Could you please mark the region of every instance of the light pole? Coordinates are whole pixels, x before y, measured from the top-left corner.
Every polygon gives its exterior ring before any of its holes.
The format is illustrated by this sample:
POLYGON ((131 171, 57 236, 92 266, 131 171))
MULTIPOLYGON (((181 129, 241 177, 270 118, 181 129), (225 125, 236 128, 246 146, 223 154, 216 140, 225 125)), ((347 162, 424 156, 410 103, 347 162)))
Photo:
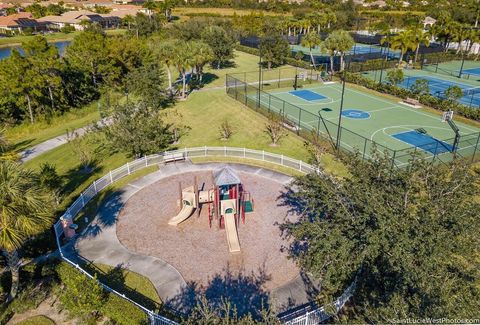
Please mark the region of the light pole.
POLYGON ((341 130, 341 126, 343 109, 344 95, 345 91, 346 77, 346 68, 344 68, 343 73, 342 82, 343 80, 342 89, 341 98, 339 115, 337 133, 336 145, 336 149, 339 153, 340 149, 340 144, 341 130))
POLYGON ((260 101, 261 97, 260 96, 262 81, 262 52, 260 42, 259 44, 259 68, 258 87, 258 95, 257 108, 260 108, 260 101))

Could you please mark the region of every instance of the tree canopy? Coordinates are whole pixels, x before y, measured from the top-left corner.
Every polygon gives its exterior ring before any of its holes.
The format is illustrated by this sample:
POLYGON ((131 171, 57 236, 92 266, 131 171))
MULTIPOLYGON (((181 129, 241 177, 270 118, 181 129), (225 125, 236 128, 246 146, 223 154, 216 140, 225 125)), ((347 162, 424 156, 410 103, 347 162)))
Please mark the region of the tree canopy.
POLYGON ((347 159, 351 174, 348 178, 340 180, 321 174, 312 174, 297 178, 282 197, 284 203, 290 205, 300 216, 298 222, 289 222, 283 225, 283 230, 293 241, 289 249, 291 254, 300 266, 320 280, 322 289, 317 299, 320 304, 331 302, 356 279, 356 288, 351 304, 343 313, 344 321, 388 323, 396 319, 431 317, 474 318, 478 313, 478 302, 480 298, 480 273, 477 267, 480 245, 478 212, 480 208, 480 172, 459 161, 446 165, 436 165, 417 159, 406 169, 392 168, 390 160, 379 157, 373 162, 363 162, 355 157, 347 159))

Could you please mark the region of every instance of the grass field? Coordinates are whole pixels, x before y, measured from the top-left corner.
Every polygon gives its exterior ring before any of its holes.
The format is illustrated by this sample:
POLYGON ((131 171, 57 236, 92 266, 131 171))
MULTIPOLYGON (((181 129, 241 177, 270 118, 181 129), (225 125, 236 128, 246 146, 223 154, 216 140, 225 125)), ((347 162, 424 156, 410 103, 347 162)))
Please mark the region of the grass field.
MULTIPOLYGON (((410 107, 398 101, 393 101, 347 85, 345 92, 342 120, 342 130, 340 136, 342 146, 350 150, 357 150, 369 156, 374 141, 379 150, 399 151, 417 148, 426 158, 453 152, 453 140, 455 134, 449 125, 441 121, 441 117, 428 111, 410 107)), ((300 92, 293 92, 292 88, 275 89, 261 95, 262 107, 267 108, 279 113, 286 115, 291 122, 307 130, 317 129, 330 135, 332 139, 336 141, 341 99, 341 85, 337 83, 316 84, 306 85, 300 92)), ((480 128, 457 121, 461 136, 461 144, 458 148, 458 153, 468 155, 475 147, 480 128)), ((255 102, 257 99, 255 94, 248 94, 249 101, 255 102)), ((398 165, 404 165, 406 161, 397 161, 398 165)))
POLYGON ((277 13, 259 10, 254 10, 226 8, 213 8, 183 7, 173 8, 173 16, 184 16, 190 14, 209 14, 225 16, 232 16, 235 14, 239 16, 249 15, 253 12, 261 12, 265 15, 270 16, 288 16, 292 14, 286 13, 277 13))

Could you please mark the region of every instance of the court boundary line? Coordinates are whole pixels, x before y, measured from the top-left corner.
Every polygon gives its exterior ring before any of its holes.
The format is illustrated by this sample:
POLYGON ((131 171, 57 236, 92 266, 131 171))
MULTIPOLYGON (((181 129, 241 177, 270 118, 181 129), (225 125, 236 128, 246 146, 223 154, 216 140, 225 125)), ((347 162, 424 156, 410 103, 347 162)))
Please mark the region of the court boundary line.
MULTIPOLYGON (((390 103, 391 105, 391 102, 387 100, 380 97, 378 98, 374 97, 371 95, 367 93, 362 93, 356 90, 346 88, 348 89, 345 90, 349 91, 377 100, 386 103, 390 103)), ((396 104, 396 106, 402 109, 408 110, 410 111, 436 120, 436 117, 432 116, 432 115, 421 112, 417 109, 407 108, 407 107, 396 104)), ((464 126, 461 127, 472 132, 479 132, 478 130, 474 130, 464 126)), ((341 90, 333 88, 339 92, 341 92, 341 90)), ((325 86, 328 87, 332 87, 330 86, 325 86)), ((440 115, 439 118, 440 120, 440 115)))

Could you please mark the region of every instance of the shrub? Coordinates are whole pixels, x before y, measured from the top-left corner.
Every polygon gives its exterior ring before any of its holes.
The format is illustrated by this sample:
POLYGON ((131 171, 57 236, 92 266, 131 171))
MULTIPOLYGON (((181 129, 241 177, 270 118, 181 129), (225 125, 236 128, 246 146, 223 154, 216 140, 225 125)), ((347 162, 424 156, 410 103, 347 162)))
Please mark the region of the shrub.
POLYGON ((109 294, 106 301, 103 305, 101 309, 101 313, 106 317, 110 319, 116 323, 121 325, 140 324, 147 324, 148 320, 147 315, 138 308, 124 299, 120 298, 113 294, 109 294))

